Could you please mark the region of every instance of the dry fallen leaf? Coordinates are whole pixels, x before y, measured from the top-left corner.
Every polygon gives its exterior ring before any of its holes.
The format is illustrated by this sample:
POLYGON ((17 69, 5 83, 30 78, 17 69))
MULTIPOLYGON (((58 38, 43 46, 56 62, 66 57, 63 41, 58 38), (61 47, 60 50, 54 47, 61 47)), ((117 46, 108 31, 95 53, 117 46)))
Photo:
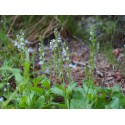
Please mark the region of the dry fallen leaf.
POLYGON ((122 74, 120 72, 116 72, 114 75, 116 82, 120 82, 122 78, 122 74))
POLYGON ((120 49, 118 48, 117 48, 113 50, 113 53, 116 59, 118 57, 120 53, 120 49))

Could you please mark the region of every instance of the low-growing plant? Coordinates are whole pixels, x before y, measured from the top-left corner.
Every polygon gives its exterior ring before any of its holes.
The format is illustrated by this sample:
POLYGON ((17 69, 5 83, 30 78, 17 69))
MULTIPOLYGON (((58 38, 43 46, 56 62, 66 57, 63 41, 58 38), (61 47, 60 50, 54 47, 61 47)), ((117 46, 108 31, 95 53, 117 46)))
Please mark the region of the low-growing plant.
POLYGON ((39 62, 38 62, 41 67, 40 71, 35 72, 35 58, 37 53, 33 53, 30 59, 29 51, 26 46, 27 41, 25 38, 25 33, 21 30, 17 36, 14 45, 9 41, 6 35, 5 27, 3 32, 0 28, 0 39, 4 43, 4 47, 1 48, 5 51, 0 51, 0 57, 2 65, 0 68, 0 108, 14 108, 19 109, 23 108, 28 109, 50 109, 54 108, 73 109, 102 109, 106 108, 111 109, 117 108, 115 109, 125 108, 125 96, 121 93, 120 88, 117 84, 113 88, 103 87, 99 87, 94 85, 93 81, 94 59, 96 50, 95 46, 96 44, 95 27, 92 27, 90 31, 90 39, 91 43, 90 48, 90 58, 89 63, 90 67, 85 70, 85 78, 81 87, 78 87, 76 82, 73 82, 71 78, 71 71, 69 66, 70 62, 69 55, 69 50, 65 42, 62 41, 60 35, 56 29, 54 31, 55 39, 52 39, 50 43, 50 48, 53 55, 47 63, 45 55, 46 54, 43 43, 43 39, 40 35, 39 42, 40 40, 38 51, 39 49, 39 62), (57 78, 61 78, 62 80, 60 84, 58 84, 57 79, 54 84, 51 84, 52 80, 52 76, 55 72, 57 78), (46 70, 49 70, 50 75, 48 78, 46 75, 46 70), (65 76, 69 80, 65 81, 65 76), (64 63, 65 65, 65 72, 64 69, 64 63), (8 53, 6 52, 8 49, 8 53))

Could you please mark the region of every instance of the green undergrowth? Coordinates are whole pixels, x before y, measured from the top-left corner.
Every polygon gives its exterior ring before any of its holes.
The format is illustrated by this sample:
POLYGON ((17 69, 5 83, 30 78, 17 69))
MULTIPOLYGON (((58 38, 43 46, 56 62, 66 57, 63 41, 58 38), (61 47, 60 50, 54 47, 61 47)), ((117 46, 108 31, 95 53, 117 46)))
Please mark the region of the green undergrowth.
MULTIPOLYGON (((86 76, 83 81, 83 85, 80 87, 77 86, 77 83, 71 80, 70 73, 69 62, 70 64, 68 49, 65 43, 61 49, 60 45, 60 41, 57 30, 53 31, 56 39, 51 41, 51 45, 53 48, 53 58, 49 60, 49 65, 47 65, 44 59, 44 49, 42 45, 42 37, 39 38, 40 42, 41 42, 40 47, 41 45, 40 52, 40 57, 41 61, 40 62, 42 71, 45 72, 46 68, 50 68, 50 72, 53 70, 51 66, 54 66, 56 77, 63 79, 61 84, 54 83, 56 84, 52 85, 51 82, 51 74, 48 79, 44 73, 40 75, 36 75, 37 72, 34 69, 34 57, 31 59, 28 51, 24 44, 22 44, 23 50, 18 45, 18 51, 15 45, 11 42, 9 40, 6 35, 6 26, 2 28, 4 29, 0 29, 0 43, 1 47, 0 54, 0 61, 1 65, 0 70, 0 108, 5 109, 121 109, 125 108, 125 97, 121 91, 119 86, 117 85, 111 88, 107 87, 104 88, 99 86, 95 86, 93 82, 92 72, 94 68, 94 60, 96 45, 96 35, 95 31, 96 27, 92 27, 90 30, 90 44, 90 48, 91 52, 90 57, 90 69, 85 69, 86 76), (65 63, 67 67, 66 68, 67 73, 68 85, 66 83, 64 79, 63 67, 63 63, 65 63), (31 71, 31 65, 33 69, 31 71), (63 52, 64 56, 61 55, 63 52), (59 70, 58 65, 60 68, 59 70)), ((24 33, 21 31, 17 38, 17 42, 25 42, 24 33)))

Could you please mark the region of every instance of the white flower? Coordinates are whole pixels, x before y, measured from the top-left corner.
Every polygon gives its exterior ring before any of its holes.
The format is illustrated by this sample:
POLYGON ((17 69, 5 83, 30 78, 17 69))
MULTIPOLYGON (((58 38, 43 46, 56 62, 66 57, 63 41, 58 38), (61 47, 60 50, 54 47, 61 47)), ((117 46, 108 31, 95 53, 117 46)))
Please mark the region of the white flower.
POLYGON ((20 42, 24 42, 24 38, 22 36, 20 39, 20 42))
POLYGON ((89 40, 92 41, 92 37, 91 36, 89 40))
POLYGON ((20 47, 22 48, 23 51, 25 47, 24 46, 20 47))
POLYGON ((66 51, 67 50, 70 48, 66 47, 66 51))
POLYGON ((32 49, 28 48, 28 52, 31 52, 31 50, 32 49))
POLYGON ((44 58, 45 53, 43 51, 42 55, 44 58))
POLYGON ((8 86, 10 83, 7 83, 8 86))
POLYGON ((4 98, 2 97, 0 97, 0 102, 4 101, 4 98))
POLYGON ((22 46, 18 44, 17 47, 19 50, 22 46))
POLYGON ((29 43, 29 41, 27 40, 25 40, 25 43, 29 43))
POLYGON ((18 42, 16 40, 14 44, 16 47, 18 44, 18 42))
POLYGON ((16 35, 17 40, 19 37, 19 35, 16 35))
POLYGON ((92 33, 94 32, 90 31, 90 35, 94 34, 92 33))
POLYGON ((60 72, 59 75, 60 77, 62 74, 62 72, 60 72))
POLYGON ((58 42, 62 42, 61 38, 58 38, 58 42))
POLYGON ((39 59, 42 60, 42 57, 40 55, 39 59))
POLYGON ((57 41, 54 39, 52 39, 51 42, 54 43, 57 41))
POLYGON ((39 48, 38 50, 40 53, 41 49, 41 48, 39 48))
POLYGON ((30 53, 37 51, 31 47, 29 49, 28 47, 28 52, 32 52, 30 53))
POLYGON ((23 31, 21 35, 24 36, 24 35, 23 31))
POLYGON ((53 48, 53 44, 54 43, 50 42, 50 48, 53 48))
POLYGON ((7 91, 7 87, 6 89, 5 87, 3 91, 7 91))
POLYGON ((64 48, 62 53, 65 57, 66 55, 66 50, 64 48))
POLYGON ((66 57, 67 62, 69 59, 69 57, 66 57))
POLYGON ((43 61, 41 61, 40 60, 39 65, 42 65, 43 63, 43 61))
POLYGON ((53 47, 56 48, 57 46, 56 42, 53 47))
POLYGON ((19 44, 22 46, 25 44, 22 42, 19 44))

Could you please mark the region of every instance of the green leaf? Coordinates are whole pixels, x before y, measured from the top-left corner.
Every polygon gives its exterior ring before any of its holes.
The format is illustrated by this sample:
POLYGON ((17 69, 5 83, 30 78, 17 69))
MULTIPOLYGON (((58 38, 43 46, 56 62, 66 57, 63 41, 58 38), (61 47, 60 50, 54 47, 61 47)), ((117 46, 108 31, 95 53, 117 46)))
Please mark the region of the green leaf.
POLYGON ((70 104, 70 108, 73 109, 83 109, 84 107, 83 101, 81 100, 76 99, 72 99, 70 104))
POLYGON ((41 88, 35 87, 33 87, 30 89, 42 95, 44 94, 44 90, 41 88))
POLYGON ((6 70, 11 72, 11 74, 12 72, 15 77, 15 81, 16 79, 17 83, 20 83, 22 80, 21 70, 15 68, 5 67, 1 67, 0 70, 6 70))
POLYGON ((40 96, 36 101, 35 103, 35 107, 33 108, 42 109, 44 107, 45 101, 45 97, 44 96, 40 96))
POLYGON ((0 89, 3 88, 4 84, 0 83, 0 89))
POLYGON ((93 104, 94 103, 89 104, 88 102, 90 102, 88 100, 84 100, 72 99, 70 104, 70 108, 73 109, 91 109, 93 104))
POLYGON ((39 76, 37 77, 32 80, 33 84, 35 87, 41 82, 42 76, 39 76))
POLYGON ((113 109, 119 109, 120 107, 119 98, 118 97, 114 97, 113 101, 111 102, 110 107, 113 109))
POLYGON ((46 88, 47 89, 51 88, 50 87, 50 80, 45 78, 42 80, 42 86, 46 88))
POLYGON ((67 91, 71 91, 76 87, 77 83, 71 83, 73 84, 69 85, 67 89, 69 90, 67 91))
MULTIPOLYGON (((82 100, 84 98, 83 93, 83 89, 79 87, 77 87, 76 89, 75 87, 75 91, 74 89, 72 93, 72 98, 75 99, 82 100)), ((85 95, 85 94, 84 93, 84 95, 85 95)))
POLYGON ((64 92, 59 86, 54 86, 56 87, 51 88, 51 92, 57 95, 65 97, 65 93, 64 92))
POLYGON ((83 84, 83 87, 86 93, 87 93, 89 89, 87 85, 85 84, 83 84))
POLYGON ((113 92, 120 92, 120 88, 119 85, 115 85, 112 89, 113 92))

